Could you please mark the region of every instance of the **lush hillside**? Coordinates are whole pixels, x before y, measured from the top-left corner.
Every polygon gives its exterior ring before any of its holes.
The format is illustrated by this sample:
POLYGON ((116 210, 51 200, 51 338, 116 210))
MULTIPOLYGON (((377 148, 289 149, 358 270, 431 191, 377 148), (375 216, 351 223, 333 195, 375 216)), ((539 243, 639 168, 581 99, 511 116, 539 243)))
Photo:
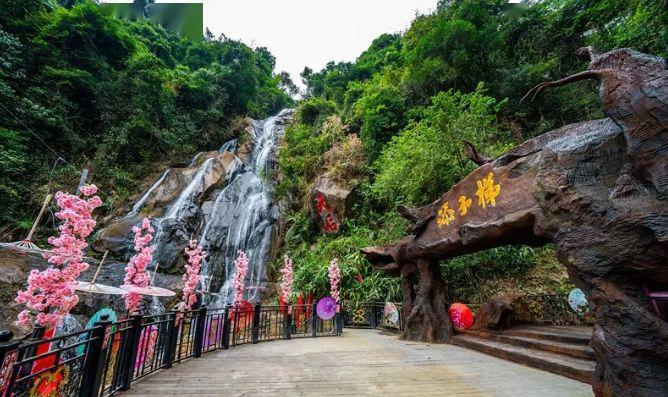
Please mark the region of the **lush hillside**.
POLYGON ((125 22, 108 16, 91 0, 62 2, 67 8, 49 0, 0 0, 0 10, 0 187, 0 236, 2 240, 16 239, 24 235, 48 189, 52 192, 61 187, 71 191, 76 185, 81 168, 90 168, 93 181, 101 187, 106 211, 138 190, 138 181, 155 171, 156 162, 181 162, 199 150, 216 148, 235 134, 235 125, 242 125, 242 116, 265 116, 291 105, 292 101, 282 88, 286 76, 274 73, 275 57, 265 48, 251 48, 242 43, 224 38, 207 37, 201 42, 193 42, 146 21, 125 22))
MULTIPOLYGON (((560 78, 586 68, 587 62, 576 57, 578 47, 591 46, 602 51, 620 47, 632 47, 641 51, 665 56, 668 42, 668 8, 657 0, 544 0, 529 6, 510 7, 505 0, 440 1, 434 14, 417 16, 406 33, 381 35, 353 62, 330 62, 322 71, 304 70, 302 76, 307 87, 307 98, 299 105, 296 123, 288 129, 280 163, 284 176, 278 193, 293 203, 285 248, 296 261, 296 286, 303 291, 327 291, 327 276, 323 264, 338 255, 344 275, 344 293, 349 298, 382 299, 398 295, 398 281, 371 271, 358 252, 359 247, 390 241, 404 234, 404 223, 394 212, 398 203, 415 206, 431 202, 475 167, 464 155, 462 140, 471 141, 484 155, 495 155, 531 137, 572 122, 603 117, 593 83, 582 83, 550 91, 534 103, 520 103, 520 99, 535 83, 560 78), (356 202, 341 235, 332 237, 315 232, 309 213, 309 196, 317 176, 333 172, 340 183, 352 182, 356 187, 356 202), (352 133, 359 137, 360 147, 350 145, 352 133)), ((442 272, 449 286, 450 299, 480 301, 498 292, 559 292, 570 288, 564 269, 557 264, 551 248, 505 247, 442 262, 442 272)))

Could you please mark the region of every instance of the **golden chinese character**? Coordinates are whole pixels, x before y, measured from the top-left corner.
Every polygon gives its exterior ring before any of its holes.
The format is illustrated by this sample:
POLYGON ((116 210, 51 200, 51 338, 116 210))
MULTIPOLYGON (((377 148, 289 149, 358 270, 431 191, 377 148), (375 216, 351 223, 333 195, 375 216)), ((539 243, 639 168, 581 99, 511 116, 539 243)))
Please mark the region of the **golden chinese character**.
POLYGON ((472 205, 472 200, 467 198, 467 197, 463 195, 459 197, 459 212, 461 216, 465 216, 468 212, 468 208, 472 205))
POLYGON ((485 208, 487 203, 493 206, 497 205, 496 204, 496 198, 499 194, 501 189, 500 184, 494 184, 494 176, 492 172, 490 172, 487 177, 477 181, 477 187, 476 196, 478 196, 478 204, 484 208, 485 208))
POLYGON ((455 218, 454 213, 454 209, 449 208, 449 203, 446 201, 438 212, 439 217, 437 221, 438 226, 441 227, 444 225, 449 225, 455 218))

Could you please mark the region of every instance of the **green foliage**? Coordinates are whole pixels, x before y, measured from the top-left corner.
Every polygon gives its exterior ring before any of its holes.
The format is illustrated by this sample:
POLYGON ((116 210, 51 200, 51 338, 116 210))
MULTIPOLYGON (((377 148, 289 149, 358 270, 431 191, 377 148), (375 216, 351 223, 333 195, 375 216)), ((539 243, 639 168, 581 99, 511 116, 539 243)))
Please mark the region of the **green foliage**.
POLYGON ((462 149, 462 140, 468 140, 487 153, 499 153, 508 146, 499 143, 508 140, 494 126, 495 116, 501 105, 494 98, 486 96, 482 83, 474 92, 467 94, 450 90, 438 94, 432 98, 430 106, 420 110, 420 120, 412 123, 385 147, 380 157, 373 165, 377 175, 371 189, 373 193, 384 200, 390 208, 396 203, 415 204, 425 204, 433 200, 474 169, 472 163, 466 159, 462 149))
POLYGON ((335 102, 320 98, 312 98, 303 101, 297 109, 295 117, 297 122, 308 125, 313 126, 323 122, 327 117, 337 112, 337 106, 335 102))
POLYGON ((512 247, 508 246, 488 250, 477 253, 457 257, 450 260, 441 262, 441 271, 447 283, 452 299, 469 301, 480 285, 486 280, 502 275, 510 278, 519 276, 528 271, 534 264, 534 249, 527 247, 512 247))
POLYGON ((50 1, 16 0, 2 5, 0 16, 0 102, 0 125, 3 129, 3 145, 11 144, 15 151, 19 148, 6 131, 15 132, 30 161, 12 162, 12 167, 20 167, 20 180, 3 182, 3 198, 21 196, 21 200, 9 200, 4 212, 12 234, 17 234, 22 221, 30 218, 34 208, 44 198, 27 192, 43 191, 51 176, 60 180, 53 182, 71 191, 78 178, 73 168, 64 168, 66 163, 61 160, 55 172, 50 173, 58 153, 69 163, 89 167, 95 183, 101 186, 106 204, 119 202, 135 191, 139 180, 158 162, 185 159, 195 151, 217 148, 234 134, 229 125, 236 116, 263 117, 293 104, 291 98, 280 88, 281 78, 274 73, 275 58, 264 48, 253 49, 240 42, 226 39, 193 42, 144 20, 128 22, 115 19, 101 10, 99 5, 89 0, 63 2, 67 8, 50 1), (28 127, 52 147, 53 151, 28 132, 28 127))
POLYGON ((399 285, 398 280, 377 272, 372 272, 365 260, 358 251, 360 247, 388 242, 400 236, 403 232, 403 220, 395 216, 361 218, 346 225, 346 231, 342 236, 318 238, 314 245, 308 212, 304 210, 289 217, 292 225, 288 230, 285 242, 285 250, 294 261, 294 290, 304 293, 313 292, 317 296, 329 295, 328 265, 333 258, 338 258, 342 274, 341 291, 345 300, 362 301, 373 299, 383 300, 387 298, 396 299, 399 295, 399 285), (358 273, 364 281, 360 284, 357 279, 358 273))
MULTIPOLYGON (((304 260, 299 277, 302 288, 325 292, 327 265, 334 255, 346 259, 343 265, 368 272, 368 266, 358 263, 355 248, 380 243, 389 235, 402 236, 401 230, 386 226, 395 219, 394 206, 399 203, 417 205, 432 202, 475 167, 464 155, 461 140, 471 141, 483 155, 497 155, 529 138, 566 124, 603 116, 594 83, 584 82, 547 91, 536 102, 519 104, 520 97, 540 81, 555 80, 585 69, 586 62, 576 57, 576 49, 590 44, 603 51, 626 46, 665 57, 668 40, 668 8, 658 0, 548 0, 510 4, 505 0, 441 0, 435 13, 417 16, 404 34, 381 34, 354 62, 330 62, 320 72, 306 68, 301 76, 306 86, 306 99, 301 103, 295 125, 289 127, 280 160, 283 178, 280 187, 293 198, 308 198, 315 177, 335 169, 356 187, 356 206, 341 237, 314 236, 313 225, 306 215, 309 202, 303 199, 293 209, 302 215, 292 218, 286 248, 295 254, 296 267, 304 260), (357 134, 362 140, 367 162, 330 162, 322 158, 355 158, 356 151, 343 151, 344 142, 323 132, 326 118, 336 112, 346 125, 345 134, 357 134), (356 177, 365 167, 368 180, 356 177)), ((550 249, 503 247, 444 262, 442 268, 453 299, 477 301, 497 292, 529 291, 564 292, 566 276, 550 249)), ((395 285, 382 274, 367 272, 362 286, 350 281, 353 270, 344 270, 344 292, 354 299, 384 299, 375 287, 391 295, 395 285)))
MULTIPOLYGON (((325 164, 324 153, 344 138, 345 132, 337 116, 331 116, 334 118, 326 120, 319 128, 308 124, 298 123, 289 125, 285 131, 284 143, 279 153, 279 160, 282 178, 277 187, 277 193, 280 197, 284 195, 298 197, 309 190, 309 186, 317 175, 323 172, 325 164)), ((304 106, 314 102, 310 101, 298 107, 296 119, 304 118, 302 110, 304 106)))
POLYGON ((405 124, 405 117, 406 107, 400 91, 395 86, 380 84, 382 85, 371 84, 356 102, 353 109, 353 120, 361 126, 360 131, 360 137, 364 145, 369 158, 373 160, 378 157, 383 146, 396 134, 402 129, 405 124))

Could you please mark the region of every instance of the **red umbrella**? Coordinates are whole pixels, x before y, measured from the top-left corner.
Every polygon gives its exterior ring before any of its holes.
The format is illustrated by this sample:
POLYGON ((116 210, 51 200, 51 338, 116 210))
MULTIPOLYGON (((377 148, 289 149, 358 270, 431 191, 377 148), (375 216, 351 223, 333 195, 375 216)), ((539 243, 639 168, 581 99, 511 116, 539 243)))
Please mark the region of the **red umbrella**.
POLYGON ((449 315, 452 323, 455 329, 460 330, 465 330, 469 328, 473 325, 474 321, 473 315, 471 311, 465 304, 459 303, 453 303, 449 309, 449 315))

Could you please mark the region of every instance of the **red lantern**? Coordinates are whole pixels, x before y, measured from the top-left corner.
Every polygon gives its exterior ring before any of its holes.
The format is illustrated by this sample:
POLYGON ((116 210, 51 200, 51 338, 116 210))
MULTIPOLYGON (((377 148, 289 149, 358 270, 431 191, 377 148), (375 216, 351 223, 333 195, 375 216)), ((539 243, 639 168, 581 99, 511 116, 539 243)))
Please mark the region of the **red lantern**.
POLYGON ((453 303, 449 309, 449 315, 454 328, 459 331, 467 330, 472 326, 474 322, 474 318, 472 313, 470 309, 464 304, 460 303, 453 303))

